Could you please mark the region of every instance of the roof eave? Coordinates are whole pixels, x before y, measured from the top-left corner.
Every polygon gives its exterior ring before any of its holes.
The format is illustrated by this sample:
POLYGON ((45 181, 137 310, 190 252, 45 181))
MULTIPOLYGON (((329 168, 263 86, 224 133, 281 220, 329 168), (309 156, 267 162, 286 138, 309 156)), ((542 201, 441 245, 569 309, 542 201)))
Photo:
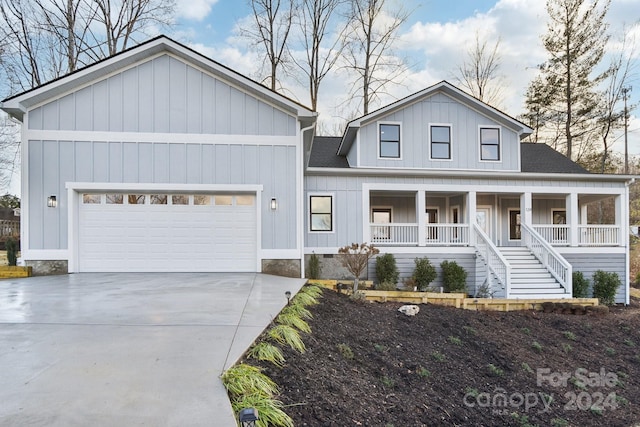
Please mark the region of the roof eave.
POLYGON ((335 168, 309 167, 306 172, 322 175, 326 174, 331 175, 338 174, 353 175, 412 176, 455 177, 484 178, 488 177, 505 178, 517 178, 538 179, 543 178, 559 180, 603 181, 632 182, 640 177, 634 175, 594 174, 587 173, 581 174, 575 173, 547 173, 525 172, 479 171, 462 171, 458 170, 454 171, 440 170, 422 170, 363 168, 335 168))

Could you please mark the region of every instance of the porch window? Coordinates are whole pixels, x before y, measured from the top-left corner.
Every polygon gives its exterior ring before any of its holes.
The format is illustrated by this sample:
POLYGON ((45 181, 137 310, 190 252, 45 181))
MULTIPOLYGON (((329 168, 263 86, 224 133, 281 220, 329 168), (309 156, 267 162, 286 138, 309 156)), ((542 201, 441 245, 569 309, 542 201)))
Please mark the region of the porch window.
POLYGON ((390 240, 391 237, 390 228, 389 226, 382 226, 377 224, 387 224, 391 223, 391 215, 392 211, 388 208, 373 208, 372 211, 372 218, 374 226, 373 233, 373 237, 374 241, 385 240, 390 240))
MULTIPOLYGON (((426 218, 428 224, 438 224, 438 208, 426 208, 426 218)), ((436 226, 432 227, 427 227, 427 240, 438 240, 438 230, 436 226)))
POLYGON ((521 214, 520 210, 509 210, 509 240, 521 240, 521 214))
POLYGON ((310 198, 310 231, 315 231, 322 232, 333 231, 332 210, 332 196, 326 195, 318 196, 320 195, 312 195, 310 198))
POLYGON ((393 158, 400 159, 400 124, 379 124, 379 156, 382 158, 393 158))
POLYGON ((500 161, 500 132, 498 128, 491 128, 487 127, 485 128, 480 128, 480 144, 481 160, 486 161, 500 161))
POLYGON ((451 127, 447 125, 430 125, 430 145, 431 159, 446 160, 451 159, 451 127))

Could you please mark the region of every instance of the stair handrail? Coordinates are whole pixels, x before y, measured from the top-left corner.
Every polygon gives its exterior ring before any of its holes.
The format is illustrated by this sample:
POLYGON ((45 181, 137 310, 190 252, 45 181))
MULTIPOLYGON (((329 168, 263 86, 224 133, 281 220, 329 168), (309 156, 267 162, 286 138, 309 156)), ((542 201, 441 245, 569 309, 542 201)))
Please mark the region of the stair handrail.
POLYGON ((505 297, 508 298, 510 293, 511 271, 511 266, 507 260, 484 231, 477 223, 472 223, 475 234, 475 248, 478 253, 484 260, 490 272, 492 272, 505 289, 505 297))
POLYGON ((542 263, 545 268, 558 282, 564 289, 566 293, 572 294, 572 265, 547 241, 532 227, 523 223, 521 224, 521 238, 525 245, 538 260, 542 263))

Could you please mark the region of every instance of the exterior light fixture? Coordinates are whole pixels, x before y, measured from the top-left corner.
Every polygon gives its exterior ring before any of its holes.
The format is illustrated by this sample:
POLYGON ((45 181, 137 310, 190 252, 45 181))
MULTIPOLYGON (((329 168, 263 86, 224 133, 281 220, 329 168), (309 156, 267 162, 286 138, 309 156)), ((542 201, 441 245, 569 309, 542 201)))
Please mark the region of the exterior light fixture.
POLYGON ((51 208, 56 208, 57 206, 57 197, 54 195, 52 195, 47 198, 47 206, 51 208))
POLYGON ((255 421, 259 420, 257 408, 243 408, 239 413, 239 422, 242 427, 255 427, 256 425, 255 421))
POLYGON ((291 304, 290 303, 291 295, 292 295, 290 291, 286 291, 285 294, 285 295, 287 299, 287 305, 291 304))
POLYGON ((270 205, 270 209, 274 211, 277 210, 278 205, 277 202, 276 198, 271 198, 270 205))

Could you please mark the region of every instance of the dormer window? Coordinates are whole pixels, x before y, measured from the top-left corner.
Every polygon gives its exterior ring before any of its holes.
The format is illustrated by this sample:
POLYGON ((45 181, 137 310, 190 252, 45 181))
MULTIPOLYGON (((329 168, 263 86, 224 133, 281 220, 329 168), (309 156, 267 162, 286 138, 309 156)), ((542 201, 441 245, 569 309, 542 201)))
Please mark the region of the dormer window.
POLYGON ((485 161, 500 161, 500 129, 493 127, 480 127, 480 160, 485 161))
POLYGON ((431 159, 440 160, 451 160, 451 125, 430 125, 430 149, 431 159))
POLYGON ((379 157, 383 158, 400 159, 400 149, 401 139, 400 124, 381 123, 379 126, 379 157))

